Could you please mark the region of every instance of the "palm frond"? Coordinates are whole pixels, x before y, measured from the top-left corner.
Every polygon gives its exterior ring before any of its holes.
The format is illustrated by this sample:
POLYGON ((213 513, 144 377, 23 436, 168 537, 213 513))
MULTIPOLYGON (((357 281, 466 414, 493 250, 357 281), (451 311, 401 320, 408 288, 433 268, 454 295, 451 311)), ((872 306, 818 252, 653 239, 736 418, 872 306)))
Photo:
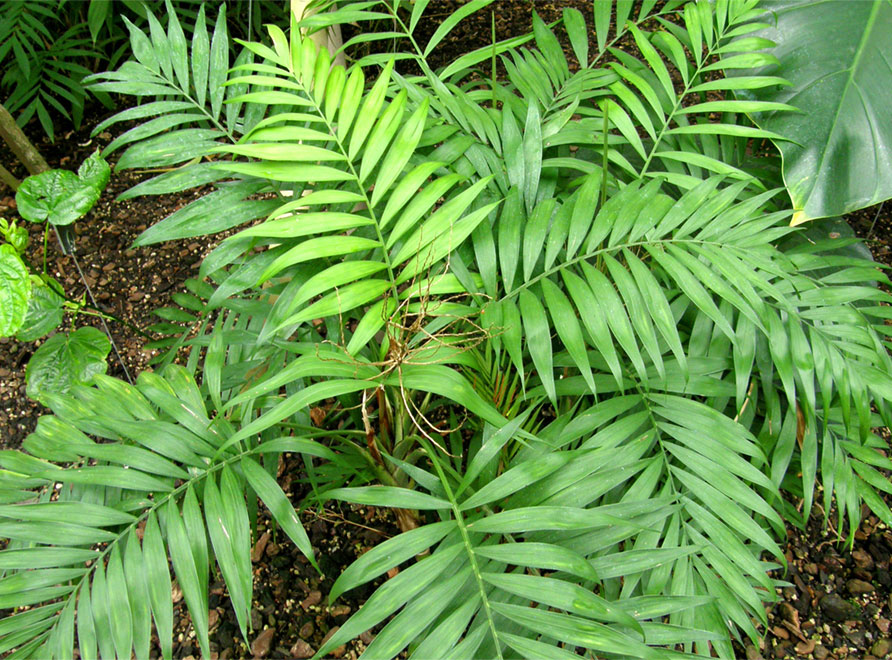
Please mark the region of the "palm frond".
MULTIPOLYGON (((237 445, 228 441, 231 427, 209 419, 204 396, 183 367, 169 366, 162 376, 143 373, 134 387, 108 377, 99 377, 95 387, 78 386, 73 395, 49 396, 55 416, 43 416, 23 447, 29 453, 7 452, 0 460, 11 478, 4 481, 0 528, 10 544, 0 553, 6 608, 47 603, 6 620, 0 644, 7 651, 19 645, 20 657, 70 657, 75 633, 83 657, 125 655, 148 659, 153 620, 163 657, 170 658, 173 611, 168 553, 188 607, 202 652, 208 655, 207 608, 209 570, 215 561, 226 581, 242 634, 247 637, 252 588, 250 528, 246 492, 249 487, 267 506, 272 517, 314 564, 311 546, 287 497, 262 465, 261 456, 288 450, 288 439, 237 445), (54 485, 52 501, 20 489, 54 485), (53 461, 71 462, 71 466, 60 470, 53 461), (103 438, 94 442, 86 433, 103 438)), ((315 443, 298 442, 309 451, 315 443)))
POLYGON ((735 499, 777 525, 782 522, 757 489, 776 497, 776 488, 751 461, 766 462, 755 439, 739 426, 706 406, 674 396, 630 396, 601 403, 575 416, 563 431, 546 443, 538 439, 520 450, 511 467, 492 480, 475 478, 502 449, 519 441, 516 424, 494 433, 478 454, 467 457, 472 468, 460 483, 441 466, 435 450, 429 447, 437 490, 431 496, 385 488, 340 489, 327 492, 328 497, 372 505, 435 510, 440 521, 402 534, 373 549, 345 571, 333 587, 332 598, 400 565, 404 570, 380 588, 321 650, 318 655, 386 619, 390 620, 367 651, 370 657, 393 657, 416 640, 415 654, 421 658, 435 646, 443 657, 460 645, 467 657, 500 657, 510 648, 522 653, 554 642, 633 657, 689 657, 653 646, 719 643, 728 630, 723 622, 729 617, 755 638, 759 637, 748 617, 763 616, 761 601, 772 597, 774 583, 766 574, 773 566, 757 559, 763 549, 782 557, 773 539, 736 503, 687 470, 693 470, 713 483, 728 483, 735 499), (729 577, 717 602, 712 597, 717 574, 729 577), (703 428, 713 440, 703 443, 703 428))

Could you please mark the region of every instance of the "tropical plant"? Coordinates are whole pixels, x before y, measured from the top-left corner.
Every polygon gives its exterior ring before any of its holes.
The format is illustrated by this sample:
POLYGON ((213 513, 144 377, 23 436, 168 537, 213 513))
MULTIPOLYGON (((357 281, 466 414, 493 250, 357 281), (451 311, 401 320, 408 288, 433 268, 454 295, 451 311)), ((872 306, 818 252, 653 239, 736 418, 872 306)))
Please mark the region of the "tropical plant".
MULTIPOLYGON (((72 319, 80 313, 108 316, 90 307, 85 300, 69 300, 59 282, 47 272, 47 246, 50 230, 54 231, 64 247, 70 225, 87 213, 97 202, 109 179, 110 167, 96 152, 82 164, 77 174, 61 169, 49 170, 26 178, 16 193, 17 211, 27 221, 44 224, 42 269, 32 269, 26 260, 29 237, 27 229, 0 218, 0 235, 5 241, 0 247, 0 301, 4 310, 0 318, 0 336, 14 336, 21 341, 34 341, 57 329, 61 324, 66 311, 72 314, 72 319)), ((73 384, 89 383, 95 373, 104 373, 111 344, 103 333, 93 327, 83 327, 71 333, 57 332, 35 351, 26 370, 27 392, 30 397, 40 401, 47 392, 67 392, 73 384)))
MULTIPOLYGON (((86 2, 47 0, 22 0, 4 3, 0 9, 0 63, 4 71, 0 84, 4 104, 22 127, 36 115, 42 128, 52 142, 55 137, 54 113, 70 121, 76 128, 80 127, 88 97, 82 78, 106 67, 116 66, 128 47, 126 23, 144 25, 152 9, 159 10, 165 5, 159 0, 90 0, 86 2)), ((249 35, 260 28, 262 19, 280 20, 287 15, 283 3, 263 3, 248 0, 234 3, 235 10, 229 18, 240 34, 249 35)), ((180 19, 192 23, 203 15, 203 1, 181 0, 172 5, 166 0, 170 12, 176 11, 180 19)), ((108 95, 94 88, 95 97, 108 108, 115 107, 108 95)))
MULTIPOLYGON (((892 514, 876 491, 892 489, 880 470, 892 468, 871 428, 888 421, 892 381, 885 341, 890 296, 867 282, 889 282, 869 259, 831 252, 839 243, 803 240, 751 142, 781 137, 752 126, 745 113, 787 109, 776 104, 712 96, 784 83, 773 76, 722 78, 723 70, 770 63, 752 20, 761 13, 754 0, 645 4, 632 17, 629 2, 594 3, 595 51, 579 11, 565 10, 563 23, 580 68, 572 72, 555 33, 534 16, 533 49, 497 43, 434 72, 425 58, 462 16, 489 3, 476 0, 446 20, 427 45, 399 56, 418 62, 424 76, 401 76, 390 57, 370 88, 365 79, 376 58, 344 70, 295 29, 269 28, 272 44, 247 43, 223 91, 225 23, 209 38, 200 20, 189 44, 171 16, 167 32, 130 30, 135 57, 101 82, 108 91, 163 95, 117 118, 158 117, 122 136, 121 166, 181 166, 141 184, 129 194, 170 192, 216 181, 217 190, 147 230, 139 244, 216 232, 264 217, 219 243, 175 306, 159 311, 171 336, 157 373, 143 373, 134 387, 105 376, 43 399, 55 414, 42 417, 21 452, 0 452, 0 534, 11 540, 0 556, 2 607, 30 607, 0 622, 0 649, 14 657, 68 657, 77 643, 82 657, 149 656, 153 620, 164 658, 173 655, 170 558, 203 654, 208 655, 208 585, 214 562, 225 579, 243 636, 250 634, 252 520, 259 500, 311 563, 316 559, 294 508, 274 479, 279 453, 303 455, 313 503, 330 499, 394 509, 403 533, 366 553, 337 578, 330 599, 401 566, 316 654, 383 623, 365 657, 394 657, 408 647, 412 657, 578 657, 578 651, 625 658, 734 657, 732 638, 757 639, 786 563, 777 543, 786 522, 803 523, 781 492, 800 497, 808 517, 819 476, 825 512, 834 504, 853 535, 865 502, 888 524, 892 514), (505 74, 486 81, 473 67, 496 54, 505 74), (192 347, 185 367, 171 363, 182 345, 192 347), (635 42, 634 53, 615 47, 623 36, 635 42)), ((409 41, 428 3, 417 0, 408 16, 391 2, 346 3, 311 25, 390 17, 409 41)))
POLYGON ((892 31, 892 4, 881 0, 856 3, 835 4, 770 0, 762 3, 765 26, 757 35, 777 43, 773 51, 780 61, 752 70, 740 70, 741 75, 778 75, 792 83, 784 88, 765 88, 742 92, 752 98, 793 104, 810 112, 808 122, 784 113, 759 115, 756 120, 761 127, 783 134, 791 139, 777 145, 783 155, 785 181, 795 211, 794 224, 817 218, 839 215, 882 202, 892 197, 889 155, 892 150, 892 124, 886 119, 888 99, 885 92, 892 83, 892 56, 888 36, 892 31), (806 54, 800 47, 805 39, 823 46, 806 54))
MULTIPOLYGON (((82 119, 87 94, 80 80, 91 72, 84 61, 101 58, 99 51, 94 49, 86 29, 86 24, 69 21, 69 13, 64 10, 64 4, 47 0, 23 0, 19 2, 4 3, 0 12, 0 60, 4 73, 0 81, 0 89, 4 94, 3 103, 21 126, 36 115, 45 133, 53 141, 55 132, 50 110, 55 111, 78 127, 82 119)), ((68 9, 77 8, 78 3, 68 3, 68 9)))

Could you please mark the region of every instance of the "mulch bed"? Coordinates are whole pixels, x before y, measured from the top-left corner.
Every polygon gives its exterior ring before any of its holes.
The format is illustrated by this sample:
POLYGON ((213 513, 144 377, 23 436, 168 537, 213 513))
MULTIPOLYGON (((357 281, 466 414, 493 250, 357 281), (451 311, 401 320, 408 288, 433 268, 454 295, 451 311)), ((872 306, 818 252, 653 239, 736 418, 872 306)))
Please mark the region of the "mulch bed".
MULTIPOLYGON (((790 527, 785 552, 790 569, 782 577, 792 585, 779 591, 780 602, 769 610, 770 627, 759 646, 739 646, 739 656, 751 660, 762 658, 870 659, 892 657, 892 567, 892 532, 870 514, 860 526, 851 551, 816 510, 804 530, 790 527)), ((213 583, 210 597, 212 650, 219 659, 244 657, 303 658, 311 656, 316 648, 362 604, 378 583, 352 590, 330 606, 325 598, 335 578, 366 549, 399 532, 390 512, 367 507, 332 506, 303 511, 302 518, 324 572, 320 577, 289 541, 268 531, 260 533, 254 548, 255 599, 251 617, 254 635, 249 644, 242 639, 221 582, 213 583)), ((129 247, 140 232, 206 191, 194 191, 175 196, 142 198, 115 203, 116 196, 147 176, 134 171, 114 172, 109 187, 91 213, 76 224, 76 256, 101 307, 141 329, 158 320, 151 311, 169 303, 170 294, 183 290, 183 282, 197 273, 198 265, 211 246, 205 240, 190 240, 135 249, 129 247)), ((4 338, 0 340, 0 449, 18 448, 45 409, 25 396, 24 368, 37 345, 4 338)), ((76 131, 62 132, 56 144, 37 144, 51 166, 74 169, 97 148, 107 144, 124 129, 123 125, 90 139, 91 123, 76 131)), ((847 219, 881 262, 892 265, 892 207, 891 203, 852 214, 847 219)), ((143 348, 145 340, 121 323, 109 325, 122 361, 110 355, 108 374, 134 377, 145 368, 152 353, 143 348)), ((439 48, 444 61, 488 43, 490 14, 470 19, 439 48)), ((504 0, 494 5, 498 39, 527 32, 531 25, 528 0, 504 0)), ((70 255, 65 257, 52 241, 49 256, 50 270, 73 298, 86 292, 70 255)), ((174 655, 180 659, 199 655, 181 594, 175 589, 177 609, 174 655)), ((284 456, 279 480, 297 505, 308 492, 297 457, 284 456)), ((590 0, 535 3, 535 8, 547 22, 557 19, 563 6, 578 6, 588 17, 590 0)), ((372 637, 367 632, 361 639, 335 650, 333 657, 356 658, 372 637)), ((0 188, 0 216, 16 218, 14 197, 0 188)), ((428 11, 444 18, 462 2, 439 0, 428 11)), ((41 227, 31 226, 33 264, 38 262, 41 227)), ((421 25, 422 44, 437 25, 421 25)), ((11 155, 0 146, 0 161, 12 163, 11 155)), ((95 323, 95 319, 81 317, 77 324, 95 323)), ((40 130, 29 126, 33 138, 40 130)))

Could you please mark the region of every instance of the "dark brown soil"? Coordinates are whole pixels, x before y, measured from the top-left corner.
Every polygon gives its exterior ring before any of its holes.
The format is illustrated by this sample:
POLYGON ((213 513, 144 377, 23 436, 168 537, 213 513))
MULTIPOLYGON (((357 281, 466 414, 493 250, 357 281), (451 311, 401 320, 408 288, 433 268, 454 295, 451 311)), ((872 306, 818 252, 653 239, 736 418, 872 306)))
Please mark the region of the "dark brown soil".
MULTIPOLYGON (((789 570, 783 578, 792 584, 780 591, 781 601, 769 611, 770 626, 759 646, 738 646, 740 658, 870 659, 889 657, 892 650, 892 566, 892 532, 870 515, 857 531, 851 552, 817 510, 804 530, 789 528, 786 548, 789 570)), ((261 531, 254 550, 255 595, 250 646, 241 636, 221 583, 214 584, 211 595, 212 649, 216 657, 298 658, 310 656, 328 635, 362 604, 375 585, 349 592, 331 607, 325 599, 333 581, 361 552, 398 532, 389 510, 336 506, 304 511, 302 517, 325 575, 319 576, 288 540, 261 531)), ((114 197, 148 175, 130 171, 114 173, 108 189, 92 212, 76 224, 76 257, 101 308, 140 329, 156 321, 151 311, 168 303, 171 292, 183 291, 183 282, 197 272, 199 262, 212 245, 198 240, 129 249, 138 234, 205 191, 166 197, 144 197, 116 204, 114 197)), ((0 449, 17 448, 45 411, 25 395, 24 368, 37 344, 0 339, 0 449)), ((556 20, 564 6, 576 6, 590 20, 591 0, 542 1, 502 0, 493 4, 498 40, 527 32, 531 27, 530 8, 534 7, 546 23, 556 20)), ((96 148, 106 145, 121 128, 90 139, 91 124, 60 136, 56 144, 38 144, 51 166, 74 169, 96 148)), ((847 218, 871 248, 878 261, 892 265, 892 207, 892 203, 856 212, 847 218)), ((122 378, 134 377, 146 367, 152 352, 143 349, 146 340, 125 324, 109 323, 120 357, 109 357, 109 373, 122 378)), ((436 50, 443 62, 490 42, 490 13, 470 19, 436 50)), ((73 261, 50 242, 49 267, 73 299, 86 292, 73 261)), ((174 657, 187 658, 199 655, 181 595, 175 587, 173 597, 179 606, 174 657)), ((284 456, 279 480, 297 506, 308 492, 298 460, 284 456)), ((431 3, 429 14, 442 20, 462 1, 440 0, 431 3)), ((369 635, 335 651, 334 657, 357 657, 370 639, 369 635)), ((14 197, 0 188, 0 216, 16 218, 14 197)), ((39 263, 40 227, 31 228, 33 263, 39 263)), ((439 21, 419 25, 420 43, 426 43, 439 21)), ((0 148, 0 162, 11 163, 8 153, 0 148)), ((80 317, 75 323, 96 323, 95 319, 80 317)))

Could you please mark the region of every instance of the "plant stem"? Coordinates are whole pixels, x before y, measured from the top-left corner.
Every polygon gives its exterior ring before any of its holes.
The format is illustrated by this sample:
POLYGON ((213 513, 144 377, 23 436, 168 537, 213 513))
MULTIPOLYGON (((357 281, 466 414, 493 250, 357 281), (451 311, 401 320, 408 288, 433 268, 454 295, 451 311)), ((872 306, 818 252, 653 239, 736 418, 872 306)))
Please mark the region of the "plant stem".
POLYGON ((11 173, 4 167, 0 164, 0 180, 11 188, 13 192, 16 192, 21 184, 21 182, 11 173))
POLYGON ((49 223, 46 223, 43 238, 43 257, 42 272, 45 277, 47 273, 47 261, 48 243, 49 223))
POLYGON ((153 337, 139 328, 139 327, 123 319, 98 309, 93 309, 89 303, 78 303, 79 307, 73 312, 97 317, 102 319, 114 321, 126 327, 144 338, 151 340, 153 337))
POLYGON ((18 159, 26 168, 30 174, 37 174, 49 170, 49 166, 37 149, 28 139, 16 123, 14 119, 1 103, 0 106, 0 135, 18 159))

